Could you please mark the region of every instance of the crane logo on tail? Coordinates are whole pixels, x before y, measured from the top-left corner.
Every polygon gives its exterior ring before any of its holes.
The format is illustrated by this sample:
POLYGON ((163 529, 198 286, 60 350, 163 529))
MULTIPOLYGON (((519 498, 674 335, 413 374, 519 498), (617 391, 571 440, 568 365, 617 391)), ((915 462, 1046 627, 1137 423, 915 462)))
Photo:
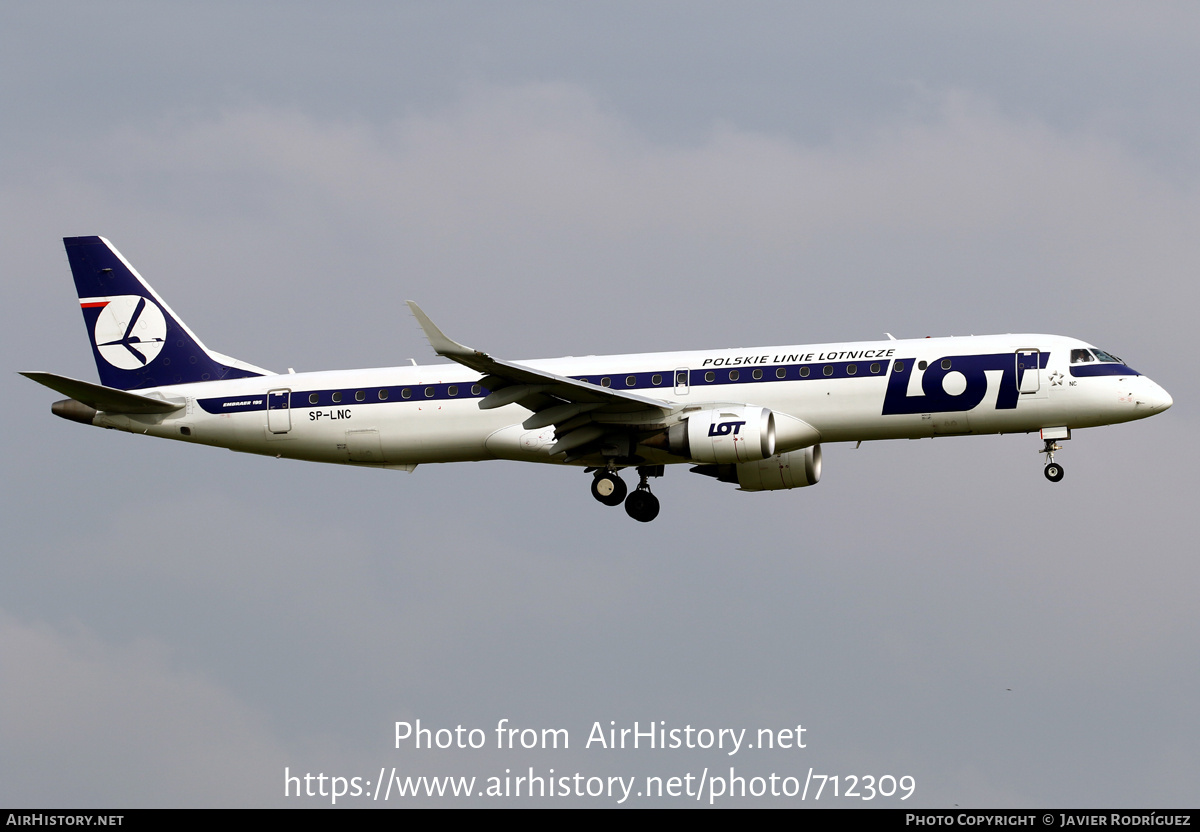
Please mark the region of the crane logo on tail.
POLYGON ((94 342, 101 357, 114 367, 124 370, 135 370, 143 368, 158 355, 164 346, 167 327, 165 318, 160 308, 150 299, 135 295, 122 295, 105 298, 81 299, 82 308, 100 308, 93 332, 94 342))

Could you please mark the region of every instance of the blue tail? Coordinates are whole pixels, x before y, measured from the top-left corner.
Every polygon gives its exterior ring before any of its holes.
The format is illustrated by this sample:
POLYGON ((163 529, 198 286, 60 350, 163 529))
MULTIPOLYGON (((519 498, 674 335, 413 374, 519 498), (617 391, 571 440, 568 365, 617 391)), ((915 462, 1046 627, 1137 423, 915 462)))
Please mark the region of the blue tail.
POLYGON ((268 371, 208 350, 115 248, 101 236, 63 238, 101 381, 107 387, 129 390, 177 384, 268 375, 268 371))

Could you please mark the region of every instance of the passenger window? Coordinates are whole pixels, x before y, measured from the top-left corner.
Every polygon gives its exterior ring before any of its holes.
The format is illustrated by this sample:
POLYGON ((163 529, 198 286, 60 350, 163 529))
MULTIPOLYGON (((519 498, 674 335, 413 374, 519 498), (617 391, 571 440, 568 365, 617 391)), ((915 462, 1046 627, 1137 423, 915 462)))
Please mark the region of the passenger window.
POLYGON ((318 404, 319 400, 319 394, 315 393, 309 394, 309 402, 312 406, 318 404))
POLYGON ((660 374, 656 374, 651 377, 652 385, 657 386, 661 385, 662 381, 662 377, 660 374))
POLYGON ((952 365, 951 359, 947 358, 942 360, 941 365, 942 370, 949 370, 952 365))
POLYGON ((759 380, 763 377, 763 373, 761 369, 755 369, 752 374, 752 375, 755 380, 759 380))
POLYGON ((626 377, 626 384, 627 388, 631 388, 636 387, 637 381, 636 376, 630 375, 626 377))
POLYGON ((715 381, 715 373, 711 371, 705 373, 705 381, 710 383, 715 381))
POLYGON ((365 391, 360 390, 356 392, 355 397, 356 401, 361 402, 365 401, 366 396, 365 391))
POLYGON ((786 368, 781 367, 776 370, 776 377, 783 380, 786 376, 786 368))
POLYGON ((411 390, 407 388, 404 388, 401 393, 403 399, 409 399, 411 396, 411 390))
POLYGON ((432 398, 435 393, 435 387, 426 387, 425 390, 425 396, 428 398, 432 398))
POLYGON ((601 387, 610 387, 611 383, 611 379, 608 377, 603 377, 601 380, 601 387))
POLYGON ((730 381, 736 381, 740 378, 740 374, 738 370, 731 370, 728 375, 730 381))
POLYGON ((880 371, 880 363, 872 363, 869 371, 873 374, 878 374, 880 371))
POLYGON ((903 373, 905 369, 905 364, 901 361, 896 361, 894 365, 894 373, 903 373))
POLYGON ((481 386, 477 384, 472 386, 471 391, 472 395, 480 395, 482 390, 481 386))
POLYGON ((340 403, 342 399, 342 395, 341 392, 334 392, 332 395, 332 401, 335 403, 340 403))
POLYGON ((847 375, 855 375, 857 371, 857 368, 855 364, 849 364, 847 367, 847 375))
POLYGON ((447 388, 447 394, 452 397, 457 396, 458 390, 457 386, 452 385, 447 388))
POLYGON ((378 399, 381 401, 386 401, 389 396, 389 392, 386 388, 379 390, 378 395, 378 399))
POLYGON ((807 378, 810 374, 810 367, 801 367, 799 371, 800 378, 807 378))
POLYGON ((926 360, 922 360, 918 362, 917 369, 923 371, 928 367, 926 360))
POLYGON ((833 375, 834 369, 832 365, 826 365, 823 370, 824 375, 828 377, 833 375))

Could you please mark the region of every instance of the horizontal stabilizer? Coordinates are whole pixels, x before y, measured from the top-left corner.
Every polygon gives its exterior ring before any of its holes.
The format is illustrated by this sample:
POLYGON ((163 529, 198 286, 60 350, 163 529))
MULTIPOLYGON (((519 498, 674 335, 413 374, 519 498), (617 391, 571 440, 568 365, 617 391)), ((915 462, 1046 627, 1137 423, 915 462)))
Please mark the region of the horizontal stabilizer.
POLYGON ((55 374, 42 372, 21 372, 20 374, 40 384, 100 411, 127 414, 145 414, 168 413, 183 409, 184 403, 174 403, 161 399, 128 392, 55 374))

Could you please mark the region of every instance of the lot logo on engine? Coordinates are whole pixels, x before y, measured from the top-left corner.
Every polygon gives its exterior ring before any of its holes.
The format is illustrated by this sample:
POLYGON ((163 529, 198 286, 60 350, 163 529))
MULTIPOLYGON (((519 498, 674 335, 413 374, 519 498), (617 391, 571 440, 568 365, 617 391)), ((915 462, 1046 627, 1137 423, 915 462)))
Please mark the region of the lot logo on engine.
POLYGON ((718 436, 735 435, 739 435, 740 427, 747 422, 743 421, 728 421, 717 424, 710 425, 708 433, 710 437, 718 436))

